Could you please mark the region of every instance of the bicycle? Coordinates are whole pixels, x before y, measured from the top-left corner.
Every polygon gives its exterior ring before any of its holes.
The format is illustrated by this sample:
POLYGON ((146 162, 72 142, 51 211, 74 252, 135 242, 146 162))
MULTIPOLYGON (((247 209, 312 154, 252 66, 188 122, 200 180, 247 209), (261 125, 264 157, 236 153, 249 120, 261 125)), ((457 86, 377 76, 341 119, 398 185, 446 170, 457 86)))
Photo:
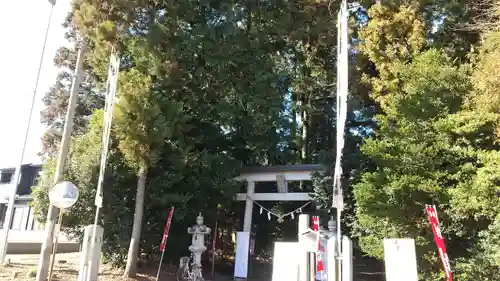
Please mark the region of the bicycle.
POLYGON ((194 264, 191 264, 191 271, 190 268, 189 264, 191 260, 191 258, 189 257, 181 257, 180 259, 180 263, 179 268, 176 275, 177 279, 177 281, 205 281, 202 275, 201 267, 198 266, 194 264))

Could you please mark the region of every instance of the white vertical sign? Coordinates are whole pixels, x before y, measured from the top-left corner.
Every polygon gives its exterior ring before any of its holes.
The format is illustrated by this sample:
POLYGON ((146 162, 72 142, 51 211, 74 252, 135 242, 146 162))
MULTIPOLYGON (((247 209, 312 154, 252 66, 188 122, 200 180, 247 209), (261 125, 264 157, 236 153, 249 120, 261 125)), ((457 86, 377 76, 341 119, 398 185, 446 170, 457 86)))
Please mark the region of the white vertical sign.
POLYGON ((337 264, 337 249, 336 251, 337 243, 337 239, 334 235, 333 237, 328 238, 327 245, 327 257, 326 261, 327 275, 327 280, 330 281, 336 281, 337 279, 337 272, 336 268, 337 264))
POLYGON ((120 64, 120 58, 112 51, 108 68, 108 79, 107 81, 106 92, 104 114, 104 123, 102 144, 101 151, 101 157, 100 170, 96 194, 95 201, 95 205, 100 208, 102 208, 103 195, 102 194, 102 183, 103 185, 107 157, 109 145, 109 139, 111 128, 114 104, 115 102, 119 68, 120 64))
POLYGON ((384 253, 386 277, 386 281, 418 281, 417 265, 414 239, 384 239, 384 253))
POLYGON ((273 263, 272 281, 297 281, 299 277, 299 258, 302 251, 299 242, 275 242, 274 248, 273 263))
POLYGON ((246 279, 248 274, 248 268, 249 250, 250 232, 237 232, 236 239, 236 248, 235 261, 234 278, 242 278, 246 279))
POLYGON ((353 281, 353 250, 352 241, 347 236, 343 236, 342 243, 342 281, 353 281))

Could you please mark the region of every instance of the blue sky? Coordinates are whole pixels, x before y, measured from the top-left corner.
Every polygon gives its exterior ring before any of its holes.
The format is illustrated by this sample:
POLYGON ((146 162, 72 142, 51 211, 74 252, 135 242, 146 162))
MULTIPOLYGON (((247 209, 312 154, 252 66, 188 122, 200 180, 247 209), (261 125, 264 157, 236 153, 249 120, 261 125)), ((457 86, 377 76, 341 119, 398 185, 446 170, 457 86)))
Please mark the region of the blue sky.
MULTIPOLYGON (((29 109, 34 87, 46 27, 50 10, 49 0, 8 0, 0 2, 0 34, 2 34, 2 43, 0 47, 0 125, 1 132, 0 137, 0 167, 15 166, 19 161, 29 109)), ((36 104, 24 159, 24 163, 39 163, 40 161, 36 155, 40 148, 40 139, 45 129, 40 123, 40 117, 39 113, 43 107, 41 99, 56 78, 58 70, 53 64, 53 58, 58 47, 68 44, 64 37, 64 30, 61 25, 70 9, 71 0, 58 0, 54 10, 46 51, 43 63, 39 86, 36 95, 36 104)))

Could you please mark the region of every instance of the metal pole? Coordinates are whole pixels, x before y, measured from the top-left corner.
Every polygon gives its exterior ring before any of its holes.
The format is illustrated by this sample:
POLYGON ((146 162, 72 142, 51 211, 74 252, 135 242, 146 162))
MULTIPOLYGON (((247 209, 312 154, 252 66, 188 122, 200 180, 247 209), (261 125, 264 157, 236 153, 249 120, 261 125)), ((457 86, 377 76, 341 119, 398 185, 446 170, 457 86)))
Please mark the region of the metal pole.
POLYGON ((48 281, 52 281, 53 271, 56 256, 57 252, 58 241, 62 225, 63 211, 63 209, 60 209, 58 224, 59 224, 59 230, 56 235, 55 241, 53 247, 51 263, 50 268, 48 281))
POLYGON ((160 247, 160 248, 162 252, 160 261, 156 278, 156 281, 158 281, 161 270, 163 260, 164 256, 164 253, 166 249, 166 245, 168 238, 169 229, 171 224, 171 220, 173 215, 174 209, 174 207, 172 207, 170 212, 169 215, 165 229, 160 247))
MULTIPOLYGON (((54 185, 61 181, 63 177, 65 165, 71 139, 71 135, 73 130, 73 120, 79 92, 82 72, 83 58, 86 47, 86 42, 82 42, 78 54, 76 64, 75 72, 73 76, 73 80, 65 120, 65 124, 61 141, 58 159, 54 179, 54 185)), ((55 224, 58 212, 58 208, 50 204, 47 216, 47 220, 45 226, 45 236, 43 239, 40 255, 40 259, 37 270, 36 281, 45 281, 47 278, 52 245, 53 241, 55 224)))
POLYGON ((216 236, 218 232, 217 233, 218 221, 216 221, 214 232, 214 236, 212 246, 213 250, 212 248, 212 270, 211 272, 213 278, 214 276, 215 258, 216 256, 216 240, 217 236, 216 236))
POLYGON ((4 263, 7 251, 8 245, 8 237, 11 223, 13 218, 13 214, 14 206, 21 174, 22 167, 29 133, 34 106, 36 99, 36 94, 38 87, 45 51, 52 18, 55 1, 53 1, 51 6, 47 25, 40 59, 36 79, 35 86, 33 92, 25 133, 24 140, 20 156, 20 159, 15 171, 12 182, 13 185, 12 192, 9 198, 8 207, 6 213, 6 218, 4 222, 4 234, 0 242, 0 264, 4 263))
MULTIPOLYGON (((341 71, 343 75, 342 80, 342 86, 341 93, 342 103, 347 103, 348 81, 348 13, 347 0, 343 0, 342 3, 341 14, 342 12, 341 31, 341 42, 342 64, 341 71)), ((339 256, 342 257, 342 253, 346 250, 342 246, 342 230, 341 224, 342 212, 343 206, 339 206, 337 214, 337 222, 338 246, 339 256)), ((346 113, 347 108, 343 108, 341 111, 342 115, 341 116, 342 127, 343 131, 341 132, 342 136, 342 151, 344 146, 345 123, 346 113)), ((339 280, 342 280, 342 273, 343 269, 342 265, 345 261, 339 258, 338 270, 339 276, 339 280)), ((340 187, 339 191, 342 191, 341 175, 340 174, 338 186, 340 187)), ((339 196, 343 196, 343 192, 339 192, 339 196)), ((341 198, 341 202, 343 202, 343 198, 341 198)))
POLYGON ((338 280, 341 281, 342 279, 342 241, 341 234, 342 236, 341 229, 341 222, 340 224, 341 216, 341 211, 339 210, 337 210, 337 249, 338 253, 337 258, 337 264, 338 280))
POLYGON ((162 252, 160 261, 156 277, 156 281, 160 280, 159 279, 160 274, 163 260, 165 251, 164 249, 162 252))
MULTIPOLYGON (((343 4, 341 4, 337 19, 337 91, 336 100, 337 132, 337 138, 339 137, 339 123, 340 101, 340 93, 342 89, 341 82, 341 70, 342 60, 341 56, 342 52, 342 34, 341 30, 342 22, 342 14, 343 4)), ((336 271, 338 281, 341 281, 341 259, 340 261, 341 254, 341 250, 339 241, 341 233, 340 232, 340 217, 341 219, 340 209, 338 205, 339 199, 334 196, 338 196, 337 190, 333 190, 333 195, 334 205, 336 205, 337 226, 336 237, 336 247, 335 260, 337 272, 336 271)), ((336 184, 338 189, 337 176, 338 170, 337 164, 338 160, 336 160, 334 178, 334 185, 336 184)), ((336 154, 339 153, 337 144, 336 154)), ((338 158, 338 155, 335 156, 338 158)), ((337 143, 339 140, 337 139, 337 143)))

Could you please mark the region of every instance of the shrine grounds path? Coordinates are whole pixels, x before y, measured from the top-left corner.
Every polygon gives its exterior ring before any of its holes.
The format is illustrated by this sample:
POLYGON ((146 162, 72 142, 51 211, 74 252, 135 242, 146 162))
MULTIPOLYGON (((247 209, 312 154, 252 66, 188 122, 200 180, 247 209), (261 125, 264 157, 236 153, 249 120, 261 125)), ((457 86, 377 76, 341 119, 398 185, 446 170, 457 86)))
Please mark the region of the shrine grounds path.
MULTIPOLYGON (((36 268, 38 263, 39 255, 8 255, 6 259, 10 260, 10 265, 0 265, 0 281, 27 281, 34 280, 36 275, 36 268)), ((77 281, 78 275, 79 253, 70 253, 68 254, 58 254, 56 257, 55 269, 53 279, 55 281, 77 281)), ((157 265, 155 266, 139 268, 139 275, 134 279, 126 278, 122 277, 123 271, 118 269, 111 268, 110 266, 102 265, 99 281, 154 281, 156 278, 157 265)), ((159 281, 177 281, 175 274, 177 267, 164 265, 159 281)), ((206 281, 224 281, 233 280, 230 277, 216 276, 214 278, 207 276, 206 281)), ((265 280, 257 280, 260 281, 267 281, 265 280)))
MULTIPOLYGON (((10 265, 0 265, 0 281, 30 281, 35 279, 36 272, 36 268, 38 261, 38 255, 8 255, 7 257, 10 261, 10 265)), ((53 281, 77 281, 78 273, 79 253, 71 253, 67 254, 58 254, 56 258, 54 276, 53 281)), ((149 266, 143 266, 139 268, 139 273, 136 279, 131 279, 122 277, 123 271, 106 265, 101 266, 101 273, 98 281, 154 281, 156 276, 157 264, 149 266)), ((379 265, 374 268, 370 260, 360 258, 355 260, 354 281, 379 281, 386 280, 379 265)), ((271 264, 266 265, 255 265, 252 276, 248 281, 271 281, 271 264)), ((165 264, 162 269, 159 281, 176 281, 175 273, 178 267, 165 264)), ((233 280, 230 273, 224 276, 217 275, 211 278, 210 274, 203 275, 207 281, 226 281, 233 280)))
MULTIPOLYGON (((7 255, 10 260, 10 265, 0 265, 0 281, 16 280, 25 281, 35 280, 36 271, 39 255, 7 255)), ((53 281, 76 281, 78 277, 78 266, 80 253, 71 253, 67 254, 58 254, 56 257, 54 276, 53 281)), ((156 272, 153 274, 150 272, 141 272, 136 279, 122 278, 123 271, 115 269, 105 265, 101 269, 100 281, 130 281, 134 280, 139 281, 151 281, 155 280, 156 272)), ((175 277, 170 275, 165 271, 159 281, 176 281, 175 277)))

